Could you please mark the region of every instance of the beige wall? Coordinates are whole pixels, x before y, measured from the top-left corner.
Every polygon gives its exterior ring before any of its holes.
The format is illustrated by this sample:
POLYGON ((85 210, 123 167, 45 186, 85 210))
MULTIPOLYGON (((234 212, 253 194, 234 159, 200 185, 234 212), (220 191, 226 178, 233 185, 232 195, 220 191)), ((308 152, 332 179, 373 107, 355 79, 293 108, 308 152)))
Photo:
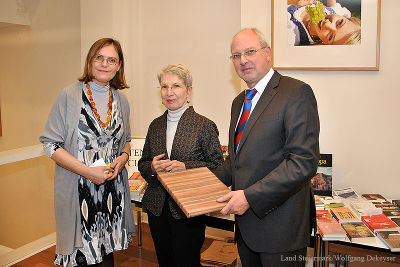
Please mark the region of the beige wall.
MULTIPOLYGON (((67 85, 73 82, 80 73, 80 0, 66 1, 43 0, 41 1, 25 1, 32 4, 29 8, 30 26, 9 25, 0 28, 0 101, 2 121, 2 135, 0 139, 0 153, 12 149, 35 145, 39 143, 38 138, 44 128, 50 108, 60 90, 67 85)), ((37 158, 0 166, 0 212, 1 216, 0 225, 0 245, 15 248, 51 233, 55 231, 55 224, 53 202, 53 173, 54 165, 51 160, 44 156, 37 158)))
MULTIPOLYGON (((127 15, 125 10, 118 15, 119 20, 113 20, 113 29, 117 36, 128 42, 124 49, 129 56, 129 77, 134 85, 128 92, 133 112, 132 121, 133 134, 139 136, 145 135, 150 121, 162 113, 157 87, 156 72, 167 63, 180 62, 186 63, 193 71, 194 81, 194 90, 192 102, 196 110, 215 121, 220 131, 220 139, 222 143, 227 144, 228 134, 230 105, 233 98, 243 87, 233 70, 228 58, 230 41, 234 33, 243 27, 257 27, 265 33, 270 41, 270 12, 271 0, 190 1, 178 0, 165 2, 136 0, 131 7, 131 16, 127 15), (130 32, 119 30, 127 24, 133 25, 130 32)), ((321 124, 320 145, 322 153, 332 153, 334 158, 333 188, 354 187, 361 193, 379 192, 390 198, 400 198, 399 183, 396 174, 397 152, 400 148, 400 124, 398 99, 400 92, 394 82, 398 62, 400 57, 395 46, 400 41, 398 35, 392 33, 398 31, 394 20, 397 7, 395 0, 386 0, 382 2, 380 71, 280 71, 285 75, 289 75, 307 82, 313 87, 318 102, 321 124)), ((126 7, 126 0, 118 0, 112 7, 113 13, 122 6, 126 7)), ((82 32, 90 32, 90 25, 82 23, 82 32)), ((82 15, 89 12, 82 10, 82 15)))
POLYGON ((148 0, 144 1, 138 0, 133 1, 121 0, 113 1, 111 6, 107 0, 89 0, 81 2, 82 8, 82 55, 84 55, 92 42, 103 35, 109 35, 121 40, 127 63, 126 70, 127 79, 132 88, 126 90, 131 103, 132 115, 132 131, 134 136, 146 136, 147 127, 154 118, 161 115, 164 110, 160 102, 158 84, 156 76, 160 69, 171 63, 182 63, 187 65, 192 72, 194 78, 192 103, 196 111, 214 120, 219 126, 221 141, 227 145, 228 127, 225 127, 227 118, 229 118, 231 101, 238 92, 240 82, 233 73, 229 58, 230 53, 229 44, 234 33, 240 29, 240 0, 198 1, 175 0, 167 1, 148 0), (103 21, 94 26, 94 14, 101 12, 107 7, 112 15, 108 21, 103 21))

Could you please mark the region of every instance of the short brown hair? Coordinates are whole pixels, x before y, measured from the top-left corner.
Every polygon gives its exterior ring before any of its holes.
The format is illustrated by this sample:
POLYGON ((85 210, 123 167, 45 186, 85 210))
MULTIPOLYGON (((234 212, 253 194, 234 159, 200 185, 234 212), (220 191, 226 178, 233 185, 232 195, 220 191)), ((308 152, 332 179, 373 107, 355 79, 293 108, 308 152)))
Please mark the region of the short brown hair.
POLYGON ((92 70, 91 70, 93 62, 93 58, 97 55, 98 51, 104 47, 112 44, 118 54, 120 67, 115 76, 110 80, 110 87, 118 90, 119 89, 129 88, 126 82, 124 74, 124 59, 122 49, 120 44, 117 40, 110 38, 103 38, 96 41, 90 48, 86 58, 85 64, 84 71, 82 75, 78 80, 86 83, 93 79, 92 70))

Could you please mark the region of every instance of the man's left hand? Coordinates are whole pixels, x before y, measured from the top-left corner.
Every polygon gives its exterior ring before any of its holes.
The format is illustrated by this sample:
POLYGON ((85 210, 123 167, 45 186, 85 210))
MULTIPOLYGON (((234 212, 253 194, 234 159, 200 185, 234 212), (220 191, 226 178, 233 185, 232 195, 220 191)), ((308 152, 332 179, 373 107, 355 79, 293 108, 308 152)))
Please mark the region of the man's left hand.
POLYGON ((242 215, 243 214, 250 208, 250 206, 246 198, 243 190, 239 190, 237 191, 233 191, 217 199, 217 202, 228 202, 227 204, 220 212, 225 215, 230 214, 242 215))

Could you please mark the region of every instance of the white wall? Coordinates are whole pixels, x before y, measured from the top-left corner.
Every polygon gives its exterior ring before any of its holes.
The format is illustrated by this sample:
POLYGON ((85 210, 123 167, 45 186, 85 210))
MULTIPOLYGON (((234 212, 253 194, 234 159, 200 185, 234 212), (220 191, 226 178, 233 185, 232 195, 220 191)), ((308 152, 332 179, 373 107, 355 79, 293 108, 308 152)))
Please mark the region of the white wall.
MULTIPOLYGON (((192 1, 176 0, 165 2, 150 0, 146 1, 136 0, 115 19, 107 20, 112 21, 117 37, 128 40, 123 50, 129 55, 129 73, 127 74, 133 85, 128 94, 133 108, 133 135, 142 136, 146 134, 148 124, 163 111, 158 95, 156 73, 168 63, 181 62, 187 64, 193 72, 194 80, 194 93, 192 102, 196 110, 215 121, 220 131, 220 141, 226 145, 229 122, 229 110, 232 99, 240 90, 240 83, 228 59, 230 42, 233 34, 243 27, 258 27, 270 39, 270 12, 271 0, 258 0, 192 1), (130 31, 120 33, 116 30, 128 24, 133 25, 130 31)), ((398 102, 400 92, 394 82, 399 58, 395 45, 400 42, 396 20, 397 0, 386 0, 382 2, 380 71, 280 71, 285 75, 289 75, 307 82, 313 87, 318 102, 321 124, 320 145, 322 153, 332 153, 334 158, 334 188, 353 186, 361 193, 381 193, 390 198, 400 198, 400 188, 397 176, 396 155, 400 147, 399 135, 400 129, 399 107, 398 102)), ((108 26, 91 28, 82 18, 82 32, 88 37, 98 31, 109 30, 108 26)), ((126 6, 126 0, 113 1, 112 10, 126 6)), ((82 9, 82 16, 90 18, 90 11, 82 9)), ((98 1, 108 7, 108 1, 98 1)))

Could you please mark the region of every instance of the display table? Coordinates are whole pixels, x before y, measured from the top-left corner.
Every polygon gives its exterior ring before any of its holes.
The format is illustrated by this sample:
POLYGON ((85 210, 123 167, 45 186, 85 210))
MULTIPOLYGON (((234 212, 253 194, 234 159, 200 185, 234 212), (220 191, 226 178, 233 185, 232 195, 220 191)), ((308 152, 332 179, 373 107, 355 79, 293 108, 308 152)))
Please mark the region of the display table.
POLYGON ((400 264, 400 252, 391 252, 376 236, 374 241, 368 242, 333 241, 323 241, 321 236, 317 235, 317 243, 315 248, 317 252, 314 266, 329 266, 329 260, 333 260, 335 262, 335 266, 339 266, 342 262, 345 267, 351 262, 387 262, 400 264))

